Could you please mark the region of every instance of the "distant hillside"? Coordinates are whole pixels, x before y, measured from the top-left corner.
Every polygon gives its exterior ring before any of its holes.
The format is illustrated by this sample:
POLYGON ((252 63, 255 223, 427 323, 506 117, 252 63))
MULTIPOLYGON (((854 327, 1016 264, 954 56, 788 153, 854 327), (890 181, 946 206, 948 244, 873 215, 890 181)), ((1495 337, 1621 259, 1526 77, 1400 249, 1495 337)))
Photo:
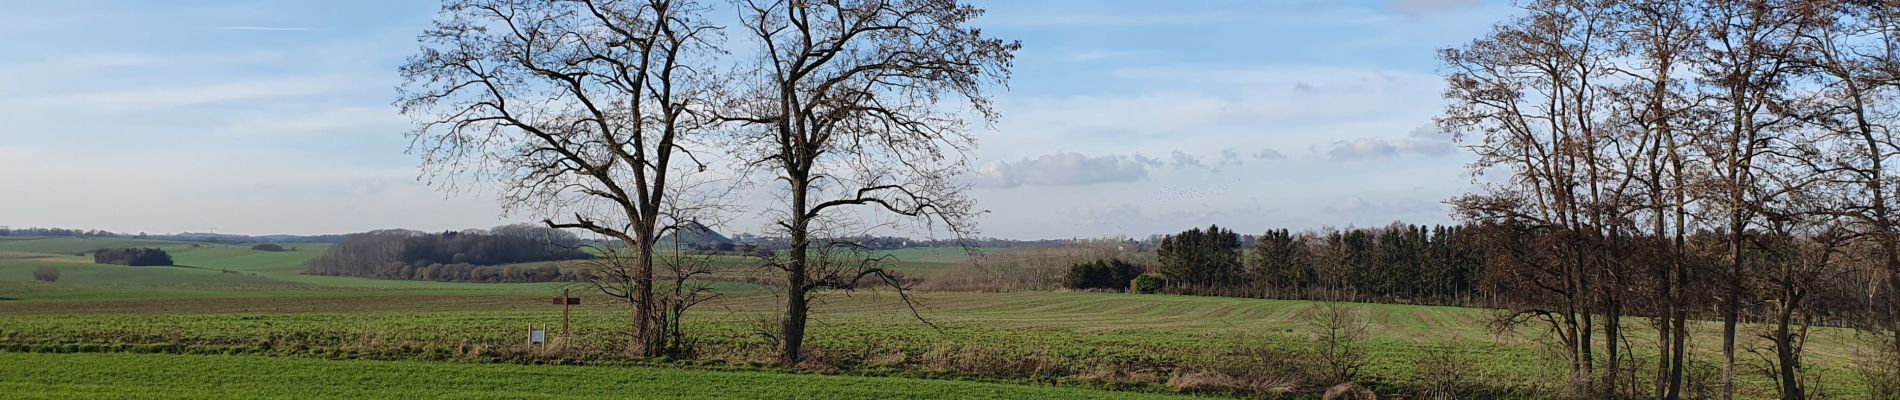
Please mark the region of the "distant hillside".
POLYGON ((282 234, 270 235, 242 235, 195 232, 187 232, 168 235, 149 235, 150 238, 168 240, 228 243, 329 243, 334 244, 342 241, 344 235, 286 235, 282 234))
POLYGON ((661 249, 670 249, 676 246, 689 249, 712 249, 729 248, 736 243, 727 237, 696 221, 693 221, 673 230, 655 242, 656 248, 661 249))

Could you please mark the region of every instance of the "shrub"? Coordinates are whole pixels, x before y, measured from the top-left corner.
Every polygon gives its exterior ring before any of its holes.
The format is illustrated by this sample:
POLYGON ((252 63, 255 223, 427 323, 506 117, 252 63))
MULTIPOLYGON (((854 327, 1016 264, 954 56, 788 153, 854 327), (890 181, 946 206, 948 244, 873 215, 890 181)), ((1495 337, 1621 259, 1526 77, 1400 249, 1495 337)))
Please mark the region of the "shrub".
POLYGON ((92 253, 96 264, 112 264, 134 266, 168 266, 173 265, 173 261, 169 254, 159 248, 121 248, 117 249, 101 249, 92 253))
POLYGON ((280 252, 287 251, 287 249, 280 245, 272 243, 265 243, 261 244, 258 244, 251 247, 251 250, 271 252, 280 252))
POLYGON ((1167 285, 1167 279, 1159 274, 1153 273, 1141 274, 1130 282, 1130 292, 1140 294, 1147 294, 1160 293, 1161 289, 1167 285))
POLYGON ((1891 353, 1879 350, 1875 350, 1871 356, 1863 356, 1861 362, 1858 363, 1857 369, 1867 386, 1871 399, 1900 399, 1900 358, 1883 356, 1891 353))
POLYGON ((1334 383, 1352 383, 1369 358, 1365 343, 1369 335, 1369 324, 1357 313, 1337 303, 1323 302, 1310 316, 1309 323, 1314 338, 1313 361, 1320 377, 1334 383))
POLYGON ((59 271, 55 268, 48 266, 40 266, 35 269, 33 273, 34 279, 45 282, 56 282, 59 278, 59 271))
POLYGON ((1420 391, 1417 397, 1421 399, 1455 399, 1476 397, 1474 391, 1474 371, 1475 361, 1461 353, 1456 349, 1446 345, 1432 347, 1424 357, 1417 362, 1416 367, 1419 373, 1415 385, 1420 391))
POLYGON ((1081 290, 1092 289, 1110 289, 1120 291, 1127 290, 1130 286, 1131 281, 1145 272, 1143 268, 1135 264, 1116 259, 1079 263, 1071 266, 1066 277, 1065 285, 1069 288, 1081 290))

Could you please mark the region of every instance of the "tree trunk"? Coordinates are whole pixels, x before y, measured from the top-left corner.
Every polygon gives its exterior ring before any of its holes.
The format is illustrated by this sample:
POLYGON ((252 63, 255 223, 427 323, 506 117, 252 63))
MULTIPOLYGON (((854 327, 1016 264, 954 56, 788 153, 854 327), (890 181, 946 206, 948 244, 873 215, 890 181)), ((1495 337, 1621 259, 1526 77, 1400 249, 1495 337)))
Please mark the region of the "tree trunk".
MULTIPOLYGON (((1672 349, 1670 345, 1671 341, 1671 324, 1674 318, 1674 310, 1665 309, 1660 317, 1658 327, 1658 368, 1654 388, 1655 396, 1660 400, 1668 400, 1669 392, 1669 380, 1672 349)), ((1666 302, 1668 289, 1664 287, 1662 297, 1666 302)))
POLYGON ((1670 346, 1672 350, 1667 400, 1676 400, 1681 398, 1681 386, 1684 369, 1686 346, 1688 309, 1686 291, 1689 280, 1688 268, 1684 258, 1686 254, 1686 224, 1688 209, 1688 199, 1684 181, 1684 168, 1678 143, 1673 136, 1669 136, 1668 146, 1672 173, 1673 186, 1672 190, 1676 200, 1674 236, 1670 256, 1674 272, 1675 289, 1670 298, 1671 308, 1674 313, 1671 330, 1674 335, 1671 339, 1670 346))
POLYGON ((634 292, 632 296, 634 301, 634 338, 640 356, 655 356, 659 354, 657 333, 653 331, 653 323, 652 314, 654 310, 653 287, 653 266, 655 265, 653 251, 653 235, 649 233, 641 233, 636 247, 639 253, 636 264, 634 292))
POLYGON ((1620 367, 1619 346, 1621 315, 1620 304, 1619 300, 1613 298, 1609 301, 1603 323, 1606 345, 1606 368, 1603 393, 1608 398, 1617 398, 1617 381, 1620 377, 1620 367))
MULTIPOLYGON (((781 338, 779 364, 783 366, 794 366, 800 361, 802 354, 802 341, 805 331, 809 306, 807 294, 801 289, 788 290, 788 295, 782 329, 781 338)), ((793 288, 802 288, 806 283, 806 276, 802 270, 790 274, 787 283, 793 288)))
MULTIPOLYGON (((1740 217, 1740 210, 1731 208, 1730 241, 1730 275, 1727 282, 1728 288, 1723 311, 1723 353, 1724 361, 1722 373, 1721 399, 1728 400, 1733 399, 1736 355, 1736 337, 1742 287, 1743 272, 1742 268, 1743 246, 1740 217)), ((1731 207, 1739 207, 1739 193, 1737 193, 1731 207)))
POLYGON ((1800 360, 1791 329, 1792 317, 1800 299, 1800 294, 1788 293, 1796 289, 1789 287, 1790 283, 1784 283, 1784 293, 1783 304, 1777 315, 1777 325, 1774 338, 1780 384, 1781 398, 1785 400, 1805 400, 1805 395, 1798 380, 1798 371, 1800 367, 1800 360))
POLYGON ((1675 310, 1671 323, 1671 330, 1673 334, 1670 345, 1673 353, 1670 358, 1669 375, 1668 400, 1677 400, 1681 398, 1681 392, 1686 353, 1686 338, 1688 334, 1686 327, 1687 316, 1686 298, 1683 294, 1682 286, 1687 283, 1687 269, 1680 253, 1683 247, 1682 235, 1679 230, 1676 242, 1677 254, 1673 255, 1675 265, 1677 288, 1672 300, 1672 305, 1675 310))
POLYGON ((1782 306, 1775 317, 1775 358, 1777 366, 1777 372, 1780 377, 1780 392, 1783 400, 1804 400, 1808 397, 1801 389, 1801 383, 1799 375, 1801 371, 1801 349, 1792 328, 1797 307, 1801 307, 1801 292, 1794 281, 1794 267, 1785 267, 1784 272, 1789 277, 1782 282, 1782 306))
POLYGON ((802 174, 793 173, 791 214, 789 259, 787 268, 786 307, 780 335, 779 364, 787 367, 796 365, 802 357, 802 345, 809 309, 809 225, 807 195, 808 184, 802 174))

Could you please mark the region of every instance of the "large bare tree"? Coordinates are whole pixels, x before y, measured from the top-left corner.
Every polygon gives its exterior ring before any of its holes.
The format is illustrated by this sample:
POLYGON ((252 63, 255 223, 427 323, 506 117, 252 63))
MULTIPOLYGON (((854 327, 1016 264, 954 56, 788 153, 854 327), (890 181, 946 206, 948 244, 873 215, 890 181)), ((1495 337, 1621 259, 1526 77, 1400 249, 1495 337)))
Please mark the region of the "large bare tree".
POLYGON ((614 239, 629 250, 630 262, 610 262, 587 274, 593 287, 630 306, 633 353, 658 356, 666 336, 655 330, 654 243, 679 214, 680 176, 706 167, 693 156, 693 138, 716 123, 700 111, 715 90, 707 69, 693 65, 709 59, 719 29, 700 18, 701 6, 688 0, 447 0, 432 28, 420 35, 421 50, 400 69, 404 80, 397 105, 417 123, 410 152, 421 155, 426 173, 452 184, 465 177, 497 183, 507 209, 543 214, 548 227, 580 229, 614 239))
POLYGON ((1628 156, 1642 164, 1629 171, 1642 188, 1636 195, 1647 199, 1647 207, 1630 207, 1626 218, 1633 226, 1646 219, 1649 223, 1648 245, 1640 245, 1652 275, 1651 315, 1657 329, 1657 366, 1653 392, 1658 399, 1680 399, 1688 332, 1686 324, 1691 307, 1688 292, 1690 278, 1685 246, 1691 206, 1688 194, 1689 170, 1682 150, 1696 137, 1690 133, 1703 128, 1698 113, 1699 98, 1678 70, 1689 62, 1697 36, 1687 15, 1697 4, 1691 0, 1653 0, 1627 2, 1617 5, 1616 37, 1624 60, 1616 69, 1627 82, 1618 86, 1616 106, 1621 121, 1636 131, 1642 150, 1628 156))
MULTIPOLYGON (((1467 145, 1479 158, 1471 167, 1475 172, 1503 172, 1507 176, 1484 191, 1457 199, 1454 204, 1467 221, 1504 226, 1520 245, 1497 254, 1509 256, 1500 265, 1519 284, 1528 286, 1509 321, 1540 320, 1547 323, 1568 357, 1572 390, 1581 396, 1598 392, 1593 332, 1602 304, 1614 305, 1615 286, 1613 276, 1603 273, 1614 267, 1608 249, 1617 234, 1613 225, 1622 191, 1631 181, 1612 172, 1620 158, 1601 153, 1620 143, 1610 127, 1602 126, 1611 109, 1605 82, 1613 70, 1610 64, 1612 9, 1603 1, 1543 0, 1523 4, 1526 15, 1501 23, 1490 33, 1462 47, 1440 52, 1447 69, 1446 110, 1437 121, 1446 132, 1474 132, 1478 136, 1467 145), (1609 303, 1600 301, 1599 293, 1612 293, 1609 303)), ((1605 338, 1610 362, 1607 383, 1613 383, 1618 372, 1616 338, 1605 338)), ((1618 335, 1616 311, 1609 311, 1605 334, 1618 335)))
POLYGON ((1862 0, 1806 0, 1798 3, 1817 20, 1800 36, 1798 50, 1790 55, 1794 68, 1802 74, 1806 94, 1788 110, 1817 136, 1809 153, 1801 154, 1811 173, 1829 178, 1841 196, 1827 213, 1853 221, 1852 229, 1872 246, 1875 271, 1863 271, 1874 327, 1889 331, 1891 358, 1900 359, 1900 278, 1900 230, 1900 216, 1896 215, 1894 200, 1900 177, 1893 169, 1893 158, 1900 154, 1900 139, 1893 131, 1900 122, 1900 107, 1894 104, 1900 96, 1900 12, 1900 6, 1886 1, 1862 0))
POLYGON ((1761 173, 1784 143, 1777 137, 1786 130, 1786 118, 1773 112, 1784 100, 1788 68, 1786 55, 1793 37, 1797 37, 1807 15, 1792 9, 1786 1, 1756 0, 1705 0, 1697 16, 1703 38, 1694 69, 1716 104, 1711 106, 1723 126, 1713 130, 1699 146, 1710 170, 1702 191, 1713 221, 1721 221, 1717 229, 1728 236, 1726 292, 1722 297, 1723 347, 1722 399, 1734 397, 1736 330, 1747 300, 1743 285, 1748 279, 1745 263, 1753 249, 1745 234, 1761 219, 1756 206, 1765 200, 1761 173))
POLYGON ((723 117, 740 124, 752 167, 770 172, 784 190, 784 204, 774 222, 790 239, 789 255, 769 263, 784 275, 785 308, 776 337, 782 364, 794 364, 800 358, 813 291, 830 288, 851 288, 866 278, 896 283, 895 277, 873 263, 833 256, 833 250, 850 247, 825 236, 826 226, 872 212, 963 234, 975 212, 957 175, 968 167, 963 155, 975 146, 965 116, 991 121, 997 117, 985 90, 1006 80, 1017 43, 988 37, 969 25, 983 10, 952 0, 783 0, 746 2, 739 6, 745 33, 757 45, 756 66, 741 81, 755 86, 723 117))

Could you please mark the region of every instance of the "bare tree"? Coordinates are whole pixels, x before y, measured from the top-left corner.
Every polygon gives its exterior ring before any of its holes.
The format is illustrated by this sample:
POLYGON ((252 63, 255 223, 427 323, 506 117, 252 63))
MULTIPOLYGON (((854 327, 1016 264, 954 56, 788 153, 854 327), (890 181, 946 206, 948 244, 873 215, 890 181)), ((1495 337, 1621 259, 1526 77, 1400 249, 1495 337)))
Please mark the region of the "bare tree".
MULTIPOLYGON (((1618 158, 1600 154, 1620 141, 1611 129, 1600 126, 1609 116, 1609 95, 1602 81, 1613 71, 1608 61, 1611 47, 1611 3, 1596 1, 1544 0, 1523 4, 1526 15, 1497 25, 1493 32, 1460 48, 1443 50, 1440 56, 1447 68, 1446 110, 1437 121, 1448 132, 1475 132, 1480 136, 1467 145, 1479 158, 1470 166, 1475 173, 1504 172, 1509 175, 1480 194, 1467 195, 1453 202, 1464 220, 1492 226, 1507 247, 1494 253, 1499 273, 1510 276, 1516 286, 1527 287, 1506 323, 1535 319, 1547 322, 1568 356, 1572 389, 1582 395, 1596 392, 1593 332, 1601 303, 1617 308, 1616 295, 1622 290, 1614 275, 1604 273, 1615 266, 1609 251, 1619 233, 1613 225, 1631 179, 1613 174, 1618 158)), ((1611 310, 1605 334, 1619 335, 1617 311, 1611 310)), ((1615 360, 1619 349, 1609 343, 1609 360, 1615 360)), ((1619 364, 1611 361, 1609 375, 1615 377, 1619 364)))
POLYGON ((1900 153, 1900 140, 1893 131, 1900 122, 1900 108, 1894 105, 1895 96, 1900 96, 1900 35, 1900 10, 1888 1, 1808 0, 1797 3, 1817 19, 1800 37, 1797 51, 1790 54, 1793 68, 1802 73, 1806 96, 1790 107, 1789 113, 1818 135, 1811 151, 1801 155, 1811 173, 1828 177, 1842 196, 1836 207, 1825 212, 1852 221, 1852 230, 1871 243, 1877 270, 1866 273, 1874 329, 1885 329, 1893 338, 1892 357, 1900 358, 1900 295, 1900 222, 1893 205, 1897 176, 1891 169, 1891 159, 1900 153))
POLYGON ((1771 107, 1780 107, 1787 77, 1786 55, 1791 40, 1804 25, 1806 15, 1789 8, 1785 2, 1766 0, 1712 0, 1704 2, 1697 16, 1703 38, 1695 70, 1718 104, 1713 107, 1726 126, 1712 131, 1708 140, 1701 141, 1702 158, 1709 162, 1710 172, 1703 186, 1708 208, 1723 225, 1718 228, 1728 236, 1726 291, 1723 302, 1723 365, 1721 399, 1731 399, 1734 391, 1736 331, 1744 301, 1743 283, 1747 278, 1744 263, 1751 249, 1745 235, 1760 218, 1754 206, 1762 200, 1760 172, 1775 148, 1786 144, 1777 142, 1777 136, 1785 127, 1786 120, 1772 112, 1771 107))
POLYGON ((1339 302, 1325 301, 1306 311, 1310 313, 1307 323, 1314 341, 1312 352, 1314 367, 1326 380, 1325 384, 1352 384, 1369 358, 1365 343, 1369 333, 1369 322, 1356 311, 1339 302))
POLYGON ((740 6, 743 28, 758 47, 757 66, 744 81, 756 86, 724 116, 743 127, 743 142, 757 144, 746 153, 753 167, 770 171, 787 193, 777 224, 790 238, 789 254, 769 264, 784 274, 785 310, 779 335, 780 363, 793 364, 799 360, 813 290, 852 287, 867 277, 895 283, 894 277, 874 263, 830 259, 826 254, 847 245, 816 236, 826 226, 872 209, 960 234, 968 229, 975 211, 956 175, 968 167, 960 156, 975 146, 962 113, 944 107, 959 104, 968 105, 970 113, 989 122, 997 116, 985 93, 988 86, 1006 80, 1017 43, 987 37, 968 25, 983 10, 951 0, 782 0, 746 2, 740 6))
POLYGON ((1690 206, 1686 160, 1682 150, 1696 136, 1688 133, 1702 128, 1697 117, 1699 99, 1676 70, 1689 62, 1697 36, 1687 12, 1698 4, 1690 0, 1650 0, 1618 4, 1617 37, 1627 60, 1617 69, 1629 82, 1618 89, 1618 108, 1623 120, 1639 132, 1639 139, 1648 150, 1631 156, 1643 164, 1629 172, 1643 188, 1638 195, 1648 199, 1648 208, 1632 207, 1628 219, 1633 223, 1646 217, 1650 223, 1649 244, 1636 246, 1643 250, 1653 275, 1654 289, 1652 315, 1658 334, 1658 353, 1654 393, 1658 399, 1680 399, 1687 334, 1686 324, 1691 300, 1686 294, 1690 277, 1685 248, 1690 206))
POLYGON ((716 123, 701 112, 717 81, 693 64, 708 58, 719 29, 700 18, 701 7, 690 0, 446 0, 433 26, 418 37, 422 48, 400 69, 404 80, 397 105, 417 123, 410 151, 421 156, 425 172, 451 188, 461 179, 491 180, 499 185, 506 209, 544 213, 548 227, 581 229, 614 239, 630 250, 632 262, 611 265, 619 272, 589 274, 594 287, 631 307, 632 351, 646 356, 659 354, 662 336, 654 329, 654 242, 673 221, 666 220, 672 199, 682 195, 673 179, 706 166, 693 157, 693 138, 716 123))

